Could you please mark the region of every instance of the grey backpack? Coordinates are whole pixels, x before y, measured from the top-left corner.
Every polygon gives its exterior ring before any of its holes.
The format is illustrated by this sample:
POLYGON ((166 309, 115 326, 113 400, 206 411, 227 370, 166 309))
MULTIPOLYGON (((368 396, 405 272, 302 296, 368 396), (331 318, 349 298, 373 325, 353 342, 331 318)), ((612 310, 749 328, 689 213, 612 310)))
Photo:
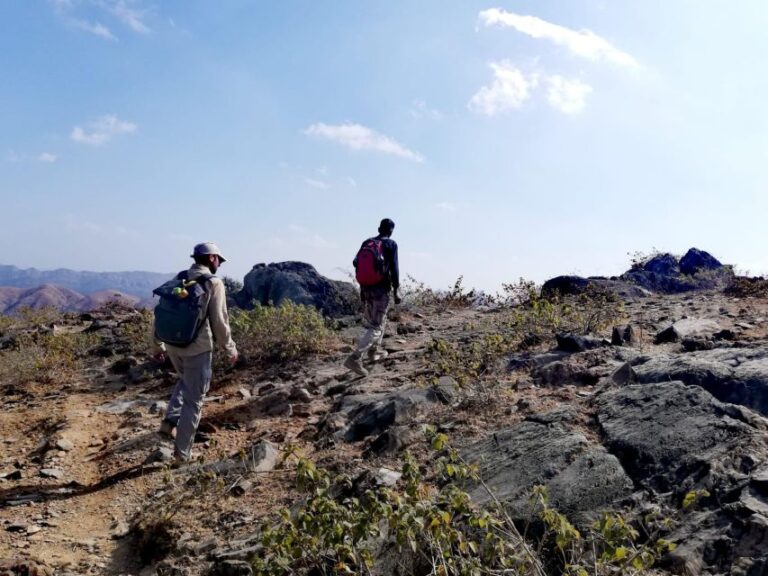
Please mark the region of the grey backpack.
POLYGON ((154 310, 155 324, 155 337, 162 342, 177 347, 187 347, 195 341, 201 329, 207 321, 207 305, 209 300, 207 295, 206 284, 213 276, 204 274, 190 281, 187 270, 179 273, 176 277, 153 290, 153 294, 159 296, 160 299, 154 310))

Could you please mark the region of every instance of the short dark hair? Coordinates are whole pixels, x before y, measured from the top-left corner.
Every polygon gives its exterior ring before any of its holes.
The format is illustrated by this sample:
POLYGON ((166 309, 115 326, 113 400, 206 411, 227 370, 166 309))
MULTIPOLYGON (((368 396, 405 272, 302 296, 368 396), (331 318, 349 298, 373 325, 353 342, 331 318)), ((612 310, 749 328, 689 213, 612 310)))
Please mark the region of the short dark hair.
POLYGON ((391 234, 395 227, 394 221, 388 218, 385 218, 381 220, 378 230, 379 233, 384 234, 391 234))
POLYGON ((200 255, 193 255, 193 258, 196 264, 206 266, 210 263, 209 256, 211 255, 206 254, 202 254, 200 255))

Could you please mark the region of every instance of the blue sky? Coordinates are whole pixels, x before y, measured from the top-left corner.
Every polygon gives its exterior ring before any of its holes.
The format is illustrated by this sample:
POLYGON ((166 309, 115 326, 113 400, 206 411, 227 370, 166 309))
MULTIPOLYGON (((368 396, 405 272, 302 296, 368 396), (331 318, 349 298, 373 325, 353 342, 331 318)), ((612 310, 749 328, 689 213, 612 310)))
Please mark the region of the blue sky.
POLYGON ((467 284, 491 290, 521 276, 539 281, 560 273, 617 274, 628 268, 628 252, 658 250, 681 252, 694 245, 752 273, 767 273, 768 117, 764 111, 768 80, 759 63, 768 46, 768 4, 762 1, 661 0, 627 1, 586 0, 479 2, 472 0, 305 1, 185 0, 4 0, 0 5, 0 192, 4 213, 0 241, 6 249, 1 263, 40 268, 176 271, 187 265, 191 246, 199 240, 215 240, 230 260, 221 273, 240 278, 256 263, 300 259, 337 278, 348 268, 361 239, 373 234, 381 217, 394 218, 403 272, 439 288, 463 274, 467 284))

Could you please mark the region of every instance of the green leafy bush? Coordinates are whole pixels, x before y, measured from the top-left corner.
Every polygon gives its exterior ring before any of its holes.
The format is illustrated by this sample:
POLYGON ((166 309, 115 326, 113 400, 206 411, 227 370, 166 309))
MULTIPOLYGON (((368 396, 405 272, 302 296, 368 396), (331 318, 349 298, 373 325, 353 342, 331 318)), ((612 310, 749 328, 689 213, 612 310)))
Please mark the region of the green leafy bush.
POLYGON ((304 358, 309 355, 320 354, 330 351, 336 343, 336 339, 332 331, 327 327, 324 319, 315 308, 286 301, 278 307, 256 305, 252 310, 233 310, 231 317, 231 324, 233 337, 241 353, 256 363, 279 362, 288 362, 304 358))
MULTIPOLYGON (((400 575, 425 574, 445 576, 471 576, 513 574, 524 576, 544 576, 547 572, 576 576, 621 574, 635 576, 652 573, 651 568, 664 553, 674 549, 675 545, 660 536, 674 527, 675 519, 655 515, 633 520, 615 512, 604 512, 583 534, 565 516, 549 505, 546 487, 536 486, 531 490, 532 520, 541 528, 518 527, 479 476, 476 466, 467 464, 450 444, 447 436, 428 426, 425 431, 432 449, 437 452, 432 472, 440 488, 426 483, 415 459, 406 452, 398 486, 354 492, 350 479, 342 475, 334 476, 292 451, 285 457, 296 459, 296 485, 307 497, 291 511, 286 509, 261 525, 261 545, 251 558, 255 573, 274 576, 293 574, 371 574, 376 572, 376 556, 394 544, 400 575), (493 501, 488 508, 481 508, 473 503, 464 488, 467 482, 480 483, 493 501)), ((687 505, 678 514, 683 514, 704 492, 695 492, 686 498, 687 505)))

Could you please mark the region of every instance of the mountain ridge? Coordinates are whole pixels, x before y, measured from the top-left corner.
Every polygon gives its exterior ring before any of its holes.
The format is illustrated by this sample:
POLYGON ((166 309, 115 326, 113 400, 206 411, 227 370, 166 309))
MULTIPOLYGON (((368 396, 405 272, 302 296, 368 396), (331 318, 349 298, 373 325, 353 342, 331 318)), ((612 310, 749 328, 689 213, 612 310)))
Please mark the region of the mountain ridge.
POLYGON ((60 268, 52 270, 40 270, 36 268, 20 268, 16 266, 0 264, 0 287, 27 289, 35 288, 45 285, 54 285, 87 295, 106 290, 120 292, 144 300, 151 298, 153 289, 172 277, 175 273, 162 273, 142 271, 104 272, 81 271, 64 268, 60 268))

